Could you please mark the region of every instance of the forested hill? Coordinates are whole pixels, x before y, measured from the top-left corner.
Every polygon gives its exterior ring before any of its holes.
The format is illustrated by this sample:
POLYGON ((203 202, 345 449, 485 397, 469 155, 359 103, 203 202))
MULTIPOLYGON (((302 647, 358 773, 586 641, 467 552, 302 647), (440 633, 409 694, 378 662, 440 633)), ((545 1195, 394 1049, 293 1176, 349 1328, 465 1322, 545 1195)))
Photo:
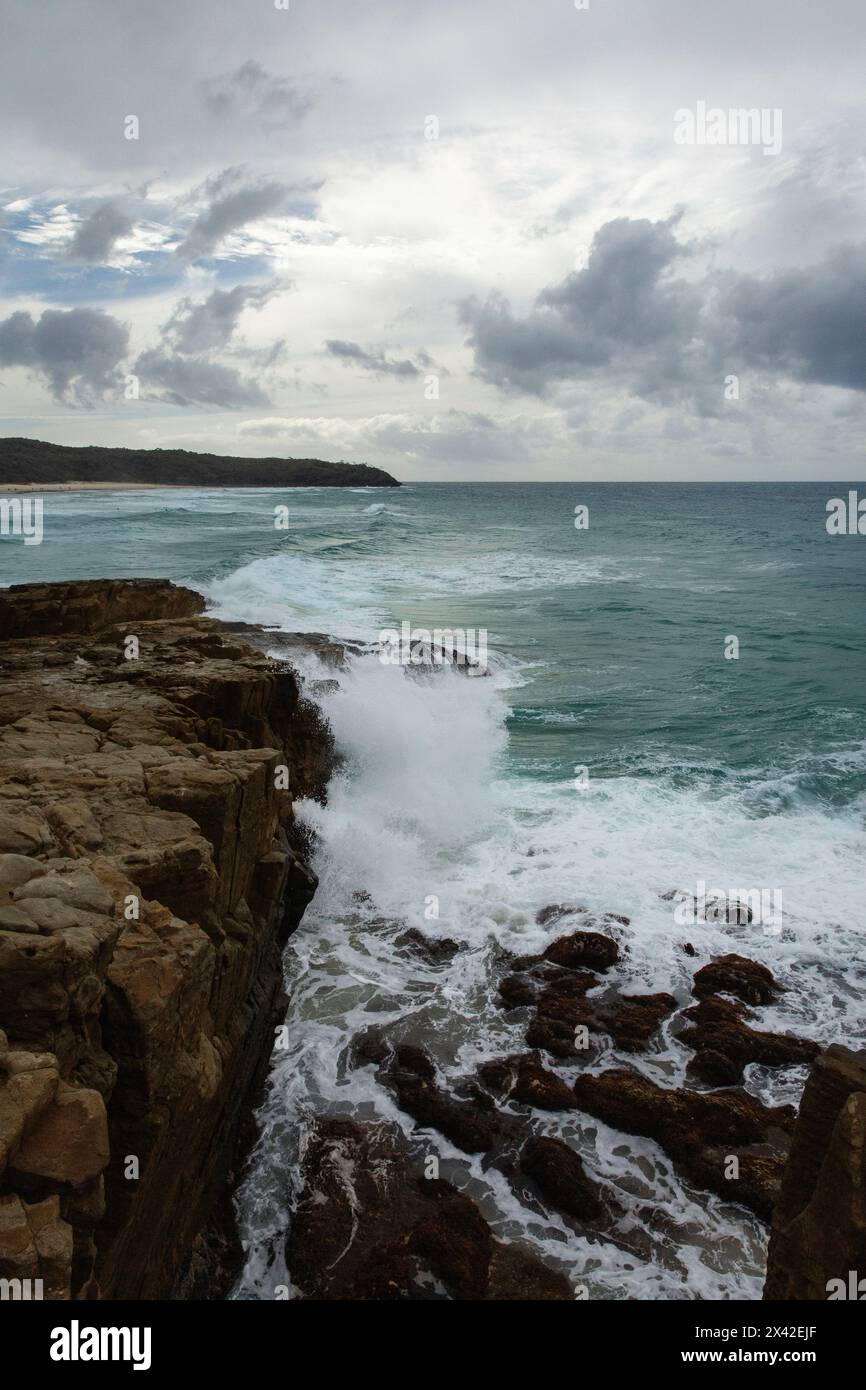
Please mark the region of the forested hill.
POLYGON ((21 437, 0 438, 0 486, 17 484, 104 483, 128 483, 189 486, 193 487, 400 486, 399 482, 385 471, 368 465, 307 459, 234 457, 178 450, 63 446, 21 437))

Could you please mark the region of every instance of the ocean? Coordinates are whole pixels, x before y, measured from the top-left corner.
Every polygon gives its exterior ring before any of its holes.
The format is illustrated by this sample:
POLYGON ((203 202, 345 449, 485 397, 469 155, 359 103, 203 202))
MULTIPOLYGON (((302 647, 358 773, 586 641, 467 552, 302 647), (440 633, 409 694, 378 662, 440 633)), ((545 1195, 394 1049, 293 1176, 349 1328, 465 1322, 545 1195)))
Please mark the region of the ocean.
MULTIPOLYGON (((765 1226, 739 1206, 689 1184, 654 1142, 620 1133, 585 1115, 535 1115, 537 1130, 568 1139, 593 1175, 613 1188, 623 1212, 611 1233, 579 1234, 561 1218, 519 1202, 502 1173, 412 1124, 368 1068, 350 1065, 350 1041, 372 1022, 429 1050, 447 1082, 471 1075, 482 1060, 524 1049, 525 1020, 498 1007, 494 988, 503 951, 533 952, 556 933, 535 920, 547 904, 572 903, 627 917, 618 980, 630 992, 671 991, 686 1005, 695 968, 731 950, 768 965, 787 990, 753 1026, 853 1046, 866 1042, 866 960, 863 911, 866 790, 866 537, 827 534, 827 501, 847 495, 850 484, 471 484, 408 484, 397 490, 328 488, 47 494, 42 545, 0 539, 0 584, 104 576, 165 576, 203 591, 214 616, 267 625, 279 654, 282 632, 321 632, 366 645, 386 627, 469 629, 486 633, 489 675, 477 679, 445 669, 420 677, 361 652, 320 697, 344 758, 324 805, 300 804, 298 814, 314 832, 320 889, 286 952, 290 1047, 274 1056, 257 1149, 237 1202, 248 1262, 234 1296, 263 1299, 288 1281, 282 1250, 309 1119, 322 1112, 384 1117, 405 1129, 417 1155, 437 1154, 443 1175, 474 1196, 499 1236, 524 1241, 597 1299, 711 1299, 760 1297, 766 1249, 765 1226), (703 886, 739 896, 763 891, 781 906, 772 923, 679 923, 668 894, 703 886), (407 926, 467 945, 449 964, 426 964, 394 943, 407 926), (273 524, 280 504, 289 507, 287 528, 273 524)), ((674 1038, 669 1018, 646 1052, 624 1054, 602 1040, 589 1065, 631 1065, 662 1085, 683 1085, 691 1053, 674 1038)), ((746 1087, 768 1102, 798 1101, 806 1069, 749 1066, 746 1087)), ((335 675, 311 654, 301 660, 310 681, 335 675)))

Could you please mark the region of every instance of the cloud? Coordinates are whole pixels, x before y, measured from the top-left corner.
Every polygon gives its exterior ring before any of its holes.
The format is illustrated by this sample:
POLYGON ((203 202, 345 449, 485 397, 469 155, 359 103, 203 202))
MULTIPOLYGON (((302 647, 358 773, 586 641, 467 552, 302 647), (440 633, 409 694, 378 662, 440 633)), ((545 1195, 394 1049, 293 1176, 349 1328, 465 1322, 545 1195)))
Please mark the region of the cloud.
POLYGON ((790 270, 763 278, 713 270, 694 280, 674 273, 694 252, 674 236, 678 215, 663 221, 616 218, 595 234, 587 267, 542 290, 527 314, 518 317, 501 294, 462 300, 458 318, 469 330, 476 374, 503 390, 544 395, 563 383, 602 379, 610 390, 623 389, 660 403, 687 402, 700 414, 715 414, 720 409, 719 376, 751 367, 772 377, 866 391, 866 338, 862 326, 862 305, 866 300, 866 247, 842 248, 816 267, 790 270))
POLYGON ((678 217, 659 222, 619 218, 605 224, 594 237, 587 268, 571 274, 560 284, 545 290, 538 297, 539 306, 555 310, 579 332, 586 361, 606 363, 621 346, 640 347, 664 337, 680 337, 690 329, 698 302, 690 284, 668 278, 669 269, 688 255, 690 250, 678 242, 673 233, 678 217))
POLYGON ((29 312, 18 311, 0 323, 0 366, 18 366, 28 368, 47 381, 56 399, 69 404, 89 405, 118 384, 118 366, 127 353, 129 334, 126 326, 105 312, 88 308, 76 308, 68 310, 45 310, 35 322, 29 312))
POLYGON ((841 247, 814 268, 781 272, 763 279, 742 275, 732 277, 727 288, 720 294, 718 309, 728 333, 728 356, 738 354, 744 362, 770 372, 780 372, 802 381, 866 392, 866 323, 863 316, 866 303, 866 245, 841 247))
POLYGON ((256 382, 243 377, 239 371, 217 362, 180 355, 157 348, 146 351, 137 360, 134 371, 158 399, 177 406, 213 406, 229 409, 269 405, 268 397, 256 382))
POLYGON ((98 207, 80 223, 66 249, 66 255, 69 259, 93 263, 103 263, 108 259, 116 241, 132 231, 133 223, 113 202, 107 202, 98 207))
POLYGON ((196 304, 187 298, 180 301, 164 329, 164 333, 170 340, 175 351, 187 354, 206 352, 226 346, 234 333, 241 314, 246 307, 262 307, 276 291, 276 286, 239 285, 228 291, 215 289, 205 301, 196 304))
POLYGON ((700 296, 689 282, 670 278, 671 268, 689 254, 689 248, 677 242, 673 232, 677 217, 660 222, 619 218, 607 223, 595 234, 587 267, 540 291, 535 306, 524 318, 514 317, 504 296, 493 294, 484 303, 473 297, 462 301, 459 312, 461 322, 471 330, 469 345, 474 349, 476 373, 505 390, 517 389, 542 394, 552 383, 571 377, 590 376, 614 363, 621 372, 628 361, 648 350, 656 354, 665 346, 675 352, 690 341, 700 309, 700 296))
MULTIPOLYGON (((228 291, 216 289, 203 301, 195 304, 189 297, 181 300, 162 329, 162 346, 145 351, 139 356, 134 369, 144 385, 157 399, 181 407, 216 407, 230 409, 269 405, 269 398, 259 383, 236 368, 216 360, 216 354, 228 347, 236 329, 241 314, 246 307, 261 307, 278 288, 270 284, 261 286, 239 285, 228 291)), ((261 371, 272 365, 283 349, 283 339, 261 352, 243 351, 244 361, 261 371)))
POLYGON ((392 455, 398 459, 450 465, 457 460, 485 465, 531 460, 539 445, 557 441, 561 447, 564 437, 560 424, 550 418, 533 419, 517 414, 501 424, 482 412, 451 409, 432 415, 413 415, 406 412, 384 413, 358 419, 338 417, 264 417, 244 422, 237 427, 240 438, 281 438, 295 448, 311 448, 319 453, 392 455))
POLYGON ((208 204, 198 215, 177 250, 180 259, 195 260, 212 254, 227 235, 256 220, 276 212, 283 207, 291 191, 287 185, 271 180, 242 181, 242 170, 228 169, 208 181, 203 191, 208 204))
POLYGON ((240 116, 257 118, 267 125, 282 125, 289 121, 298 121, 308 112, 314 103, 314 97, 309 93, 292 86, 287 79, 272 77, 257 61, 249 60, 231 72, 207 80, 202 84, 206 106, 215 117, 235 120, 240 116))
POLYGON ((345 364, 354 363, 364 370, 378 376, 389 376, 399 378, 415 378, 424 370, 433 366, 432 360, 424 350, 417 353, 415 362, 409 359, 388 359, 383 352, 363 349, 357 342, 333 339, 327 341, 325 345, 327 352, 340 360, 345 364))

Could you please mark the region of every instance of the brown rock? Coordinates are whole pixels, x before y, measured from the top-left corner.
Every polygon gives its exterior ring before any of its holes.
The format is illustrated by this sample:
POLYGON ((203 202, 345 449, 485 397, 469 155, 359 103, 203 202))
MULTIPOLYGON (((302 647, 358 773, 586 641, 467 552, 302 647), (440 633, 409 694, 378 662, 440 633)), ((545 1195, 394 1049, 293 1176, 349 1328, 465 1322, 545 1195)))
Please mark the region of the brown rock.
POLYGON ((54 843, 47 819, 33 808, 16 807, 8 810, 0 806, 0 851, 25 856, 51 849, 54 843))
POLYGON ((573 1059, 581 1055, 575 1043, 575 1024, 557 1018, 537 1014, 530 1023, 525 1036, 526 1042, 530 1048, 544 1051, 555 1057, 565 1060, 573 1059))
POLYGON ((615 941, 601 933, 578 931, 567 936, 561 937, 550 944, 543 953, 544 959, 571 969, 588 968, 594 970, 605 971, 618 961, 620 953, 615 941))
POLYGON ((409 949, 430 964, 442 964, 453 958, 460 950, 460 943, 450 938, 441 938, 427 937, 416 928, 409 928, 395 939, 395 945, 409 949))
POLYGON ((615 1069, 596 1075, 579 1075, 573 1090, 579 1107, 617 1129, 655 1139, 682 1167, 690 1178, 733 1201, 750 1207, 766 1219, 772 1211, 789 1145, 786 1135, 793 1123, 793 1107, 765 1108, 757 1099, 740 1090, 701 1092, 663 1088, 633 1071, 615 1069), (730 1158, 737 1158, 740 1176, 729 1179, 726 1174, 730 1158))
POLYGON ((818 1045, 810 1040, 753 1030, 744 1020, 745 1009, 742 1005, 713 995, 702 997, 699 1003, 684 1012, 691 1025, 679 1034, 679 1040, 697 1052, 689 1070, 714 1084, 731 1084, 742 1080, 744 1068, 747 1064, 758 1063, 773 1067, 799 1064, 814 1060, 819 1051, 818 1045))
POLYGON ((567 1282, 526 1249, 496 1240, 475 1204, 446 1181, 422 1177, 412 1164, 399 1132, 383 1125, 322 1118, 305 1146, 304 1185, 286 1245, 287 1262, 293 1281, 307 1297, 330 1300, 428 1299, 431 1274, 445 1287, 451 1298, 462 1300, 517 1298, 567 1299, 573 1296, 567 1282))
POLYGON ((16 1154, 22 1141, 33 1131, 47 1108, 52 1104, 58 1085, 59 1078, 55 1058, 45 1055, 46 1065, 29 1067, 23 1059, 28 1055, 7 1049, 0 1058, 0 1176, 12 1156, 16 1154))
POLYGON ((782 990, 767 967, 733 953, 716 959, 696 972, 693 984, 693 992, 698 997, 714 994, 725 993, 734 995, 747 1004, 766 1004, 774 1002, 782 990))
POLYGON ((499 983, 498 992, 505 1007, 515 1008, 534 1002, 537 990, 536 983, 520 975, 512 974, 507 976, 499 983))
POLYGON ((38 637, 54 634, 70 635, 96 632, 111 622, 126 624, 136 621, 147 622, 158 616, 164 619, 190 617, 203 611, 204 601, 201 596, 188 589, 157 580, 98 580, 63 583, 14 585, 0 591, 0 640, 38 637))
POLYGON ((841 1046, 831 1046, 816 1060, 804 1092, 771 1231, 764 1298, 771 1300, 815 1300, 863 1298, 866 1288, 857 1282, 866 1277, 866 1051, 855 1052, 841 1046))
POLYGON ((40 861, 29 856, 13 853, 2 853, 0 857, 0 897, 4 890, 11 890, 33 878, 46 873, 45 866, 40 861))
POLYGON ((12 1298, 59 1300, 70 1298, 73 1245, 72 1229, 60 1218, 60 1199, 56 1195, 34 1204, 23 1203, 16 1194, 0 1197, 0 1279, 17 1281, 12 1298))
POLYGON ((110 1161, 107 1119, 102 1097, 95 1091, 74 1088, 60 1082, 53 1100, 12 1156, 10 1164, 13 1178, 42 1179, 76 1188, 97 1177, 110 1161))
POLYGON ((513 1055, 483 1064, 479 1069, 479 1076, 486 1087, 502 1098, 540 1109, 553 1111, 575 1109, 577 1104, 573 1093, 567 1084, 559 1077, 542 1066, 535 1053, 513 1055))
POLYGON ((562 1059, 586 1056, 586 1049, 575 1045, 575 1030, 582 1025, 592 1034, 610 1034, 618 1045, 628 1050, 637 1050, 649 1042, 662 1020, 676 1008, 676 1000, 669 994, 639 995, 609 994, 604 1003, 585 998, 586 992, 599 984, 597 977, 589 972, 561 969, 547 981, 535 998, 536 1011, 526 1035, 527 1043, 562 1059))
POLYGON ((650 995, 619 995, 606 1007, 597 1011, 597 1027, 610 1034, 618 1045, 628 1050, 636 1050, 644 1046, 657 1030, 661 1021, 676 1009, 676 999, 671 995, 664 992, 650 995))
POLYGON ((106 1297, 169 1297, 180 1282, 194 1248, 234 1248, 220 1193, 233 1164, 250 1100, 261 1082, 284 1006, 280 950, 315 889, 293 813, 292 797, 321 796, 334 760, 333 739, 291 670, 201 616, 201 596, 161 581, 16 586, 0 594, 0 1024, 12 1038, 14 1056, 29 1050, 56 1056, 65 1099, 37 1125, 40 1080, 25 1069, 0 1075, 0 1160, 9 1162, 6 1177, 24 1198, 60 1187, 61 1217, 76 1229, 71 1292, 94 1288, 94 1236, 99 1246, 98 1283, 106 1297), (111 1155, 103 1200, 92 1172, 106 1155, 81 1107, 89 1094, 108 1108, 111 1155), (139 660, 124 660, 124 639, 132 631, 140 640, 139 660), (139 1159, 140 1177, 132 1183, 123 1172, 127 1154, 139 1159), (276 785, 276 768, 288 767, 291 794, 276 785), (205 1237, 212 1219, 225 1226, 225 1236, 205 1237), (77 1143, 75 1115, 89 1138, 77 1143))
POLYGON ((9 932, 22 932, 26 934, 39 935, 40 928, 37 922, 17 905, 0 905, 0 931, 9 932))
POLYGON ((534 1136, 528 1140, 521 1154, 520 1169, 535 1182, 544 1200, 560 1211, 580 1222, 595 1221, 604 1214, 605 1209, 600 1187, 587 1176, 581 1159, 567 1144, 553 1137, 534 1136))
POLYGON ((555 1301, 572 1300, 574 1292, 564 1275, 550 1268, 529 1251, 515 1244, 507 1244, 495 1241, 489 1268, 489 1278, 487 1298, 492 1301, 555 1301))
POLYGON ((436 1129, 465 1153, 481 1153, 491 1149, 503 1133, 504 1126, 486 1097, 487 1105, 480 1104, 478 1095, 471 1101, 460 1101, 446 1094, 437 1083, 435 1067, 428 1055, 420 1048, 404 1045, 398 1048, 394 1061, 388 1073, 388 1078, 395 1092, 398 1105, 421 1126, 436 1129))
POLYGON ((729 1086, 738 1084, 742 1080, 743 1070, 742 1060, 725 1054, 708 1047, 701 1047, 696 1052, 687 1070, 713 1086, 729 1086))

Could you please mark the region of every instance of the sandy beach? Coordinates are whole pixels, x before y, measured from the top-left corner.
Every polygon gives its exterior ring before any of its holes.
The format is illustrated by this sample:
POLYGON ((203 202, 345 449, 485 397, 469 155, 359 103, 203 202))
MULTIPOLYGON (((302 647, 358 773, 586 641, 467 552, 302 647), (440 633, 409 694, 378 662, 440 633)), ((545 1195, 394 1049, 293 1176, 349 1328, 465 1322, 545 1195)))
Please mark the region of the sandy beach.
POLYGON ((184 486, 180 485, 149 483, 110 482, 73 482, 59 483, 42 483, 12 484, 0 483, 0 493, 36 493, 59 492, 132 490, 151 490, 158 488, 184 486))

